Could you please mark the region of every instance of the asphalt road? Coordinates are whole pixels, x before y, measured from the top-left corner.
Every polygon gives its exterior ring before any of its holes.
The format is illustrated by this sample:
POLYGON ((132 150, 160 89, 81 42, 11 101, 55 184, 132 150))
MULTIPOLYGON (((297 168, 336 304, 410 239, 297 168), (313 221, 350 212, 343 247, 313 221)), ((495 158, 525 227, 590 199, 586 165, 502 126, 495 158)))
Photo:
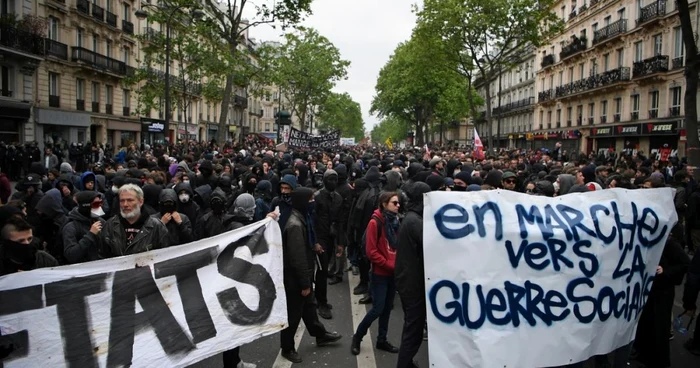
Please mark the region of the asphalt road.
MULTIPOLYGON (((336 345, 319 348, 315 346, 315 339, 306 332, 301 324, 297 334, 297 349, 303 360, 300 364, 293 364, 279 355, 279 334, 262 338, 241 348, 241 356, 244 361, 257 364, 258 368, 294 368, 317 367, 342 368, 393 368, 396 364, 397 355, 373 349, 377 334, 377 322, 374 323, 370 332, 363 341, 361 354, 356 357, 350 353, 350 342, 354 329, 370 307, 358 304, 359 296, 352 295, 352 289, 357 283, 357 278, 348 273, 350 277, 350 284, 347 276, 342 283, 328 286, 328 298, 333 307, 333 320, 321 320, 329 331, 336 331, 344 336, 336 345)), ((694 356, 681 346, 692 335, 692 331, 687 335, 681 335, 677 333, 671 342, 672 368, 700 368, 700 356, 694 356)), ((389 326, 389 341, 399 346, 403 320, 403 312, 397 295, 389 326)), ((418 354, 416 360, 420 367, 445 368, 450 367, 436 367, 429 364, 428 353, 428 342, 424 341, 418 354)), ((191 366, 193 368, 215 368, 222 367, 222 356, 218 355, 191 366)), ((678 287, 676 294, 676 313, 682 312, 681 305, 682 287, 678 287)), ((585 368, 594 368, 593 358, 585 364, 585 368)), ((641 367, 632 361, 628 366, 632 368, 641 367)))

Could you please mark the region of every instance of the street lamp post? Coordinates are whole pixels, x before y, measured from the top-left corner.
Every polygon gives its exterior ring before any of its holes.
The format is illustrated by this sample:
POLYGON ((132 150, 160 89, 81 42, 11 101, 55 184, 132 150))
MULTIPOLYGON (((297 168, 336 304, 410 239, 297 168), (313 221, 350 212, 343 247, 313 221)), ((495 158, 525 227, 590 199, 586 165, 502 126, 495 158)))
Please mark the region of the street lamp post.
MULTIPOLYGON (((165 139, 169 141, 169 130, 171 103, 170 98, 170 66, 171 38, 170 25, 174 16, 189 7, 185 6, 176 6, 174 7, 166 1, 162 5, 148 4, 142 4, 142 7, 148 7, 167 12, 166 23, 166 30, 165 41, 166 45, 165 56, 165 89, 164 94, 165 104, 164 125, 165 139)), ((135 11, 135 15, 138 19, 143 20, 147 18, 150 14, 142 9, 135 11)), ((199 9, 193 9, 190 13, 191 18, 196 19, 204 16, 204 12, 199 9)), ((185 134, 187 139, 189 133, 187 130, 187 117, 185 117, 185 134)), ((177 129, 176 130, 176 137, 177 135, 177 129)))

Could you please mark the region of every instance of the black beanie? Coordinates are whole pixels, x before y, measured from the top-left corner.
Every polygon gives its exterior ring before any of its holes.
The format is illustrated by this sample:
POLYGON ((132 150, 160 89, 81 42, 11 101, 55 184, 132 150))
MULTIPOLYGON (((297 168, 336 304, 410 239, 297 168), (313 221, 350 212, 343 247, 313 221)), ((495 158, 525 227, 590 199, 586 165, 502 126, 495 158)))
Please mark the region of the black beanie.
POLYGON ((83 191, 76 194, 76 198, 78 210, 79 213, 87 218, 91 218, 91 204, 94 199, 98 196, 98 193, 94 191, 83 191))

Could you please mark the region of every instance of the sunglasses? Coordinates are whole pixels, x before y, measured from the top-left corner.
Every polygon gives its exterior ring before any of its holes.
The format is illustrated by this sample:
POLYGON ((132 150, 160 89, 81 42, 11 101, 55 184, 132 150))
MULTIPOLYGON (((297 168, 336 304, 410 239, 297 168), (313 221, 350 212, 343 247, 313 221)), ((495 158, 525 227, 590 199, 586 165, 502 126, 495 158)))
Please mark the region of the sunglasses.
POLYGON ((396 206, 399 206, 400 202, 399 204, 399 201, 392 201, 389 203, 391 203, 396 206))
POLYGON ((91 202, 91 208, 93 209, 97 209, 102 207, 103 201, 97 201, 95 202, 91 202))
POLYGON ((513 184, 515 183, 515 180, 511 179, 509 179, 504 181, 506 182, 504 183, 513 184))

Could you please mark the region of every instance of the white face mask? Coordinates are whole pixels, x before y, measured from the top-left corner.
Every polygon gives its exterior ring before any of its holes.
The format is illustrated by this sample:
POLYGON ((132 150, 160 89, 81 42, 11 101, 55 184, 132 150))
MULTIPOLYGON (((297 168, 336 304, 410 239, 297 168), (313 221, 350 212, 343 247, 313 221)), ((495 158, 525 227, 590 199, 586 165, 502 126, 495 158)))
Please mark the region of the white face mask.
POLYGON ((454 169, 453 176, 461 172, 461 170, 459 169, 454 169))
POLYGON ((111 191, 112 189, 112 193, 117 193, 119 188, 116 186, 112 186, 111 191))
POLYGON ((105 213, 101 207, 97 209, 91 209, 91 213, 92 217, 100 217, 104 215, 105 213))
POLYGON ((179 200, 183 203, 187 203, 188 202, 190 198, 189 194, 181 194, 178 196, 179 200))
POLYGON ((190 181, 188 178, 187 180, 183 180, 183 183, 190 183, 190 181))

